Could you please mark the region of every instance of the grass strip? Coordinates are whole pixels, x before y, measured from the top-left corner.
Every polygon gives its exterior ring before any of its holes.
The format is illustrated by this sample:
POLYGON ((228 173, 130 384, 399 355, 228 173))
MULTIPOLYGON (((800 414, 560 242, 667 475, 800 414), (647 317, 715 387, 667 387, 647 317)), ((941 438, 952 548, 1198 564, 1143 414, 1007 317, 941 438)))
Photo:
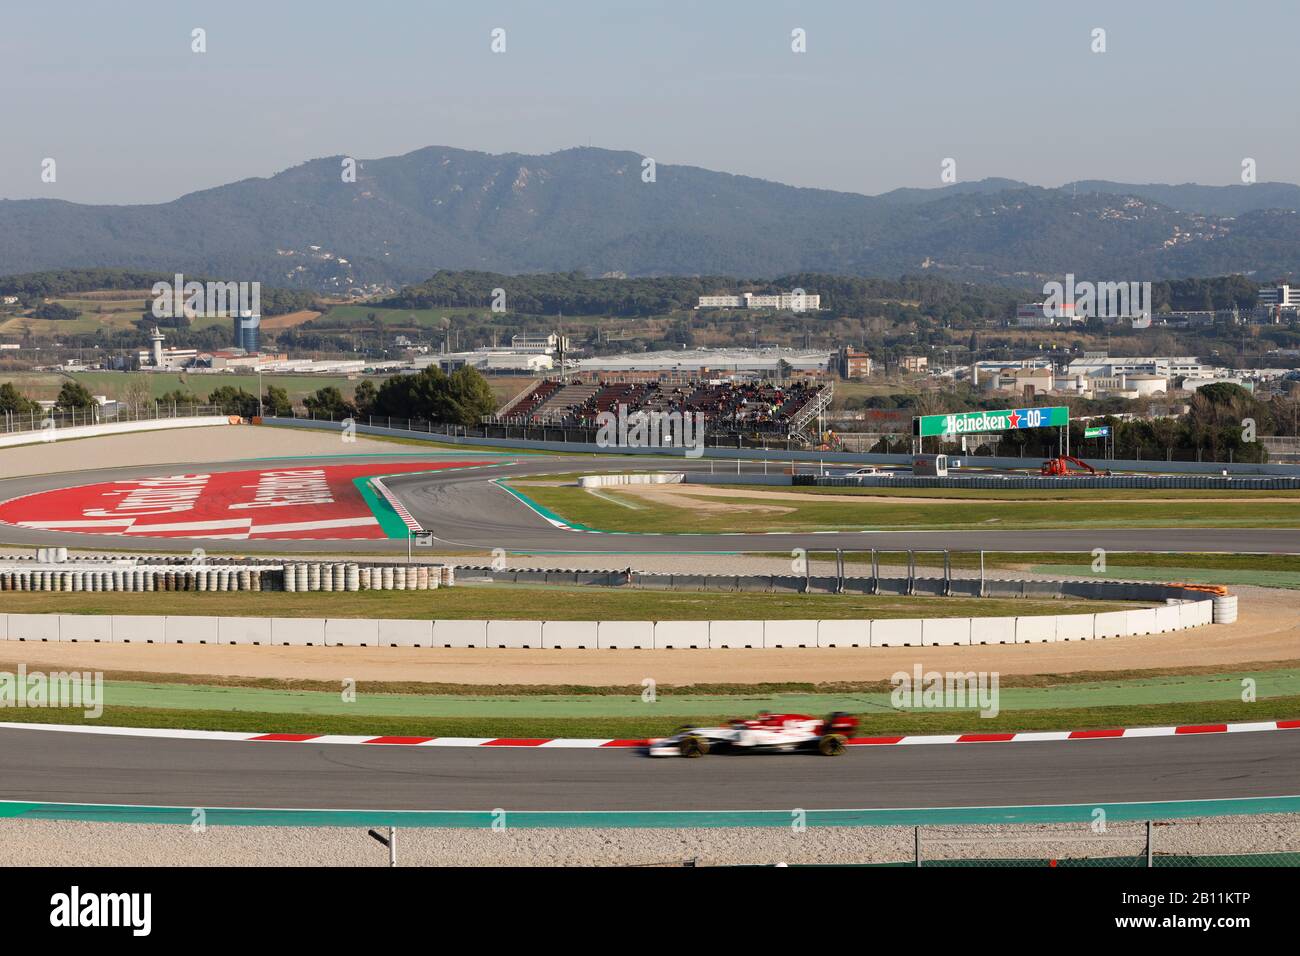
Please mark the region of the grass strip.
MULTIPOLYGON (((246 711, 300 714, 450 717, 591 717, 642 716, 647 704, 637 692, 618 695, 460 695, 364 693, 345 700, 340 693, 341 684, 329 690, 277 690, 193 684, 106 681, 103 700, 107 705, 181 710, 246 711)), ((1258 698, 1300 695, 1300 670, 1203 677, 1176 677, 1133 682, 1104 682, 1056 685, 1050 688, 1000 688, 998 703, 1002 710, 1030 710, 1232 700, 1240 699, 1244 677, 1254 680, 1258 698)), ((734 708, 755 711, 822 713, 833 711, 872 713, 916 709, 895 707, 890 690, 882 689, 874 692, 845 694, 788 692, 744 695, 659 694, 653 706, 655 713, 692 718, 734 708)), ((980 709, 973 696, 965 702, 965 709, 980 709)))
MULTIPOLYGON (((520 717, 408 717, 365 715, 332 715, 167 709, 106 706, 99 720, 86 720, 82 711, 68 708, 8 709, 0 711, 5 720, 32 723, 285 733, 363 735, 629 739, 670 735, 683 721, 678 716, 655 716, 649 703, 645 717, 524 718, 520 717)), ((1000 712, 999 716, 985 719, 969 711, 890 712, 863 716, 860 733, 867 736, 1016 732, 1203 724, 1294 719, 1300 715, 1300 696, 1286 696, 1249 703, 1238 701, 1181 703, 1000 712)), ((709 725, 745 714, 739 707, 740 713, 701 715, 690 720, 695 725, 709 725)))
MULTIPOLYGON (((1238 681, 1244 677, 1283 676, 1300 668, 1300 659, 1266 662, 1244 662, 1228 673, 1219 665, 1034 674, 1005 674, 1000 677, 1001 689, 1026 688, 1047 689, 1084 684, 1119 686, 1129 683, 1187 677, 1209 677, 1238 681)), ((643 685, 522 684, 478 684, 408 681, 357 681, 357 694, 394 694, 489 697, 558 696, 639 696, 643 685)), ((875 681, 704 683, 682 685, 658 684, 655 692, 661 697, 684 696, 754 696, 780 694, 812 694, 841 695, 883 693, 893 689, 888 679, 875 681)), ((217 688, 243 688, 290 692, 339 692, 339 681, 170 673, 88 668, 97 671, 107 681, 173 685, 198 685, 217 688)), ((70 665, 29 660, 22 662, 29 671, 55 672, 68 670, 70 665)), ((14 673, 20 665, 18 661, 0 661, 0 671, 14 673)))

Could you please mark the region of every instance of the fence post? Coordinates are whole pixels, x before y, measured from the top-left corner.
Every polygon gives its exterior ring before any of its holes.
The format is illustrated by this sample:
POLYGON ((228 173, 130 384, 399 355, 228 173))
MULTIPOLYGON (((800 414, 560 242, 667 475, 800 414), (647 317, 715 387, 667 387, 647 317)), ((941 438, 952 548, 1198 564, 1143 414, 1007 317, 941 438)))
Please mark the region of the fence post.
POLYGON ((921 835, 921 828, 919 825, 914 827, 914 855, 915 867, 920 868, 922 864, 921 835))
POLYGON ((1152 857, 1153 853, 1152 840, 1153 828, 1152 821, 1148 820, 1146 823, 1146 865, 1149 869, 1153 866, 1152 857))

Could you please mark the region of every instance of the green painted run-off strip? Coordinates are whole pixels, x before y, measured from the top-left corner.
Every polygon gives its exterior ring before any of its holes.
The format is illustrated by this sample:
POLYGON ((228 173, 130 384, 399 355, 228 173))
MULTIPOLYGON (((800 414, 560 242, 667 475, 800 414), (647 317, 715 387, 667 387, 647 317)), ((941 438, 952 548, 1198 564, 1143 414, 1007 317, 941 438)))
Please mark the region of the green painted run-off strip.
MULTIPOLYGON (((1300 812, 1300 795, 1212 800, 1029 806, 806 810, 807 826, 915 826, 976 824, 1091 823, 1098 808, 1103 809, 1111 822, 1300 812)), ((499 816, 493 811, 339 810, 236 808, 203 808, 207 825, 368 827, 373 826, 474 829, 490 829, 499 816)), ((505 825, 518 828, 659 828, 790 827, 791 810, 645 811, 517 811, 506 808, 505 825)), ((0 801, 0 819, 24 819, 158 824, 193 824, 196 808, 123 805, 70 804, 0 801)))
POLYGON ((379 523, 386 536, 391 539, 406 539, 409 534, 409 529, 403 520, 386 500, 375 492, 370 484, 371 475, 353 479, 354 486, 362 497, 379 523))

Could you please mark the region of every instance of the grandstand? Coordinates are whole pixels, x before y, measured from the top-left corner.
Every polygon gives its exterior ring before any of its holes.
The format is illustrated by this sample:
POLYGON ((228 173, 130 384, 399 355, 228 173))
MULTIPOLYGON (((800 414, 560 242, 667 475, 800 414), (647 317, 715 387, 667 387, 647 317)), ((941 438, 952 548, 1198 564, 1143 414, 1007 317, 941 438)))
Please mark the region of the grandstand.
POLYGON ((830 404, 834 386, 798 381, 784 383, 695 381, 680 384, 605 382, 590 383, 545 380, 505 404, 499 411, 483 420, 485 424, 558 426, 564 428, 598 428, 601 413, 616 413, 621 405, 629 416, 641 412, 702 413, 708 435, 762 434, 788 436, 798 433, 830 404))

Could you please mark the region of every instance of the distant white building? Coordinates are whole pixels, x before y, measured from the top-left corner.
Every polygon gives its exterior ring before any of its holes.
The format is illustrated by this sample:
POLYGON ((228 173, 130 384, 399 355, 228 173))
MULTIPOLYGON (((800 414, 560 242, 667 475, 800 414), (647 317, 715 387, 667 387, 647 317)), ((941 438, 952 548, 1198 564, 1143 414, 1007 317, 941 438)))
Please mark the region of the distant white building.
POLYGON ((510 350, 514 352, 536 354, 551 354, 561 350, 567 352, 571 351, 568 337, 553 333, 542 334, 536 333, 520 333, 512 336, 510 350))
POLYGON ((1199 376, 1211 369, 1192 356, 1175 357, 1110 357, 1100 353, 1085 353, 1084 358, 1072 360, 1066 368, 1066 376, 1113 376, 1121 374, 1152 374, 1170 378, 1182 376, 1199 376))
POLYGON ((413 360, 412 367, 419 370, 436 364, 446 374, 467 366, 483 372, 519 372, 535 374, 553 369, 556 364, 552 356, 546 354, 487 349, 478 349, 474 351, 438 353, 421 356, 413 360))
POLYGON ((1014 324, 1019 327, 1051 327, 1059 325, 1069 325, 1076 321, 1073 302, 1063 302, 1057 311, 1049 310, 1046 303, 1040 302, 1020 304, 1017 308, 1014 324))
POLYGON ((1257 303, 1260 307, 1268 309, 1278 306, 1284 309, 1295 309, 1300 308, 1300 287, 1284 283, 1259 289, 1257 303))
POLYGON ((747 292, 737 295, 725 295, 699 296, 697 309, 710 308, 732 308, 765 309, 796 311, 820 311, 820 295, 807 293, 797 290, 789 293, 757 294, 747 292))

